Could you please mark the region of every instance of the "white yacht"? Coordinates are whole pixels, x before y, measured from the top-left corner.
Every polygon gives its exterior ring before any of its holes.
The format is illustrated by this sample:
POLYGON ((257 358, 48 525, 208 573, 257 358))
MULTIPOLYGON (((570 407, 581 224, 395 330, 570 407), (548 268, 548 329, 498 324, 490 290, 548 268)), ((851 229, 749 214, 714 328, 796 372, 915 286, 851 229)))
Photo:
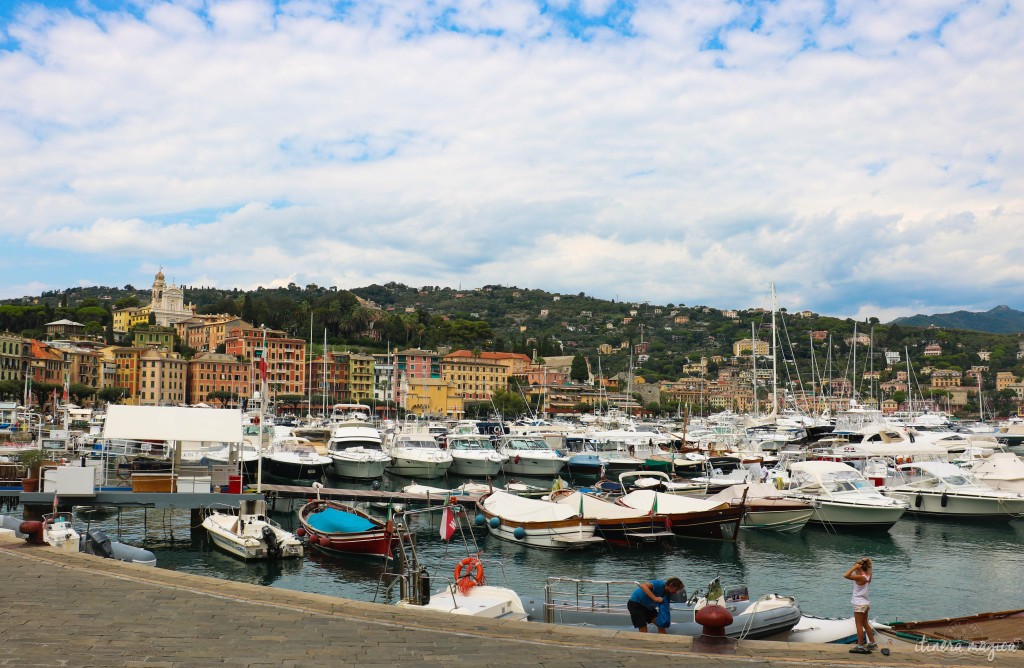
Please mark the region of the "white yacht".
POLYGON ((533 476, 556 476, 565 466, 569 458, 559 454, 541 437, 516 436, 507 436, 499 439, 497 451, 508 458, 501 467, 505 474, 533 476))
POLYGON ((378 431, 362 419, 335 422, 327 447, 327 454, 332 460, 334 474, 340 477, 355 479, 373 479, 381 477, 387 464, 391 463, 391 457, 383 450, 381 437, 378 431))
POLYGON ((273 475, 294 480, 318 480, 326 474, 327 470, 332 464, 332 459, 317 452, 313 444, 307 439, 301 437, 283 436, 274 439, 269 447, 263 454, 263 464, 265 471, 273 475))
POLYGON ((506 462, 507 456, 498 453, 489 437, 481 434, 448 435, 448 450, 454 460, 449 471, 454 474, 468 477, 493 476, 497 475, 502 469, 502 464, 506 462))
POLYGON ((995 490, 982 484, 968 471, 953 464, 941 462, 916 462, 897 466, 898 476, 885 490, 886 495, 907 503, 911 513, 937 517, 995 521, 1007 521, 1024 516, 1024 493, 995 490))
POLYGON ((392 460, 386 467, 389 472, 402 476, 431 479, 444 476, 454 462, 450 453, 442 449, 434 437, 426 433, 414 434, 403 433, 395 436, 390 446, 389 454, 392 460))
POLYGON ((828 461, 803 461, 790 464, 790 481, 783 492, 787 496, 808 500, 814 504, 815 510, 810 522, 824 525, 828 528, 888 530, 905 513, 909 506, 907 502, 882 495, 873 484, 854 468, 846 464, 828 461))

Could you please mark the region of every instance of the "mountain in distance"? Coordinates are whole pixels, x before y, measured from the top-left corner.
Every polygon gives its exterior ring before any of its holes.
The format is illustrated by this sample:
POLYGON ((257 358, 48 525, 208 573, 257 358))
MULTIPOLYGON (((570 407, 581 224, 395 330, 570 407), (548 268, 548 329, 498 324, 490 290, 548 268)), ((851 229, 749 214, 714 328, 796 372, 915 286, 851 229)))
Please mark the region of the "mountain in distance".
POLYGON ((979 312, 959 311, 943 314, 925 315, 921 314, 895 319, 889 324, 923 327, 935 326, 936 327, 1001 334, 1010 334, 1024 332, 1024 312, 1013 309, 1005 305, 1000 305, 986 312, 979 312))

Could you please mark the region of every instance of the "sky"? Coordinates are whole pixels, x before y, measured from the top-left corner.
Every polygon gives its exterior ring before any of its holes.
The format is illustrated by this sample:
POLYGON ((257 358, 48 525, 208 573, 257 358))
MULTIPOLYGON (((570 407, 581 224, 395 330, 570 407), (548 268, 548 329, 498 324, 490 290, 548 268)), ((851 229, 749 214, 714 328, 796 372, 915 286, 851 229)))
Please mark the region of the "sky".
POLYGON ((1024 306, 1024 5, 1021 0, 776 0, 632 0, 0 0, 0 299, 89 285, 148 287, 160 267, 175 284, 245 289, 312 284, 350 288, 389 282, 459 288, 504 285, 621 300, 737 308, 764 306, 774 282, 779 308, 861 318, 1024 306))

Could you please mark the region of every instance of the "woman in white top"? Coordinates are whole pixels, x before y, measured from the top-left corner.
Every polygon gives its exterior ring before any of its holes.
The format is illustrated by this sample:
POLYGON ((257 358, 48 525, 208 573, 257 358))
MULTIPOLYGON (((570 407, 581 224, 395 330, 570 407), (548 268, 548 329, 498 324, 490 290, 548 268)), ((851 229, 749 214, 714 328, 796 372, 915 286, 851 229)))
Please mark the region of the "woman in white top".
POLYGON ((868 587, 872 577, 872 562, 870 558, 864 558, 859 561, 844 574, 845 578, 854 581, 852 601, 854 609, 854 617, 857 635, 857 646, 849 651, 852 653, 870 654, 872 650, 877 648, 874 632, 868 621, 870 602, 868 596, 868 587))

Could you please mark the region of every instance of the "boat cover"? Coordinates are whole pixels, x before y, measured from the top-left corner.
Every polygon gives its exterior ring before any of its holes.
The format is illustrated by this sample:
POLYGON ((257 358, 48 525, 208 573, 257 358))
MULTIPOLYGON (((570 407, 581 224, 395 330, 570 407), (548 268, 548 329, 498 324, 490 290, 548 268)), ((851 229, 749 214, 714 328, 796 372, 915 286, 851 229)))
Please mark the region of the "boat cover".
POLYGON ((583 506, 583 517, 587 519, 598 520, 612 519, 619 520, 628 520, 648 517, 648 512, 612 503, 599 498, 577 492, 573 492, 559 497, 556 502, 576 509, 578 515, 582 498, 583 506))
POLYGON ((706 499, 700 499, 679 495, 656 492, 649 490, 636 490, 622 497, 621 502, 625 505, 638 510, 648 511, 654 508, 655 500, 657 501, 656 514, 676 514, 708 511, 724 506, 728 506, 728 502, 706 499))
POLYGON ((482 500, 482 506, 493 515, 513 521, 526 522, 546 522, 566 520, 578 516, 579 505, 571 506, 518 496, 500 490, 496 490, 482 500))
POLYGON ((333 508, 327 507, 321 512, 310 514, 305 518, 307 523, 314 529, 323 533, 356 533, 375 529, 378 525, 363 517, 333 508))
POLYGON ((728 487, 714 495, 707 497, 708 502, 713 500, 719 503, 726 503, 743 498, 744 490, 747 490, 746 499, 774 498, 778 498, 782 496, 779 490, 773 485, 766 483, 756 483, 750 483, 734 485, 728 487))

